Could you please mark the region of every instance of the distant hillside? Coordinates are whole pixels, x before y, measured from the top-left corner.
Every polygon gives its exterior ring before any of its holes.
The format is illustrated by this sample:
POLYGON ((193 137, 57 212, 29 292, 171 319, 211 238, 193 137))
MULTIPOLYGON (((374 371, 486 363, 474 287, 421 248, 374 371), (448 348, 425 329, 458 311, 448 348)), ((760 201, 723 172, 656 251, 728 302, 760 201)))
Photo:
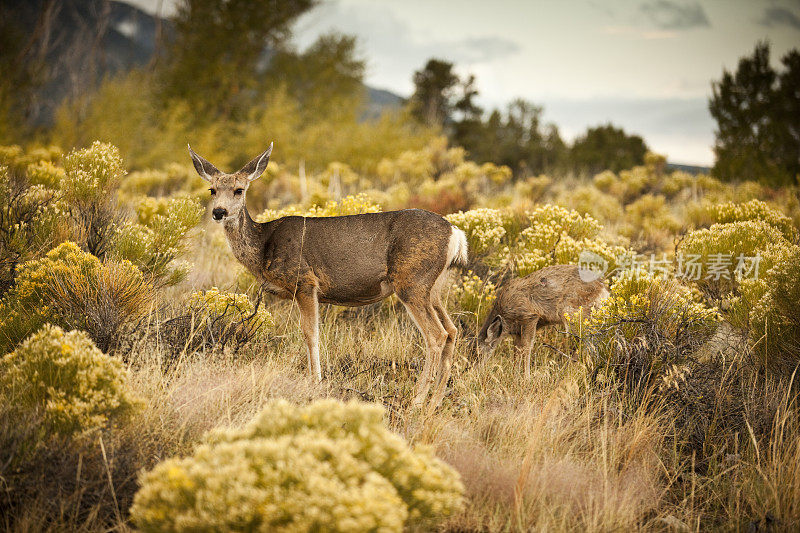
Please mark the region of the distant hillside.
POLYGON ((387 109, 399 109, 405 102, 404 98, 390 91, 366 86, 368 97, 368 105, 366 113, 369 116, 378 116, 383 111, 387 109))
MULTIPOLYGON (((169 37, 173 29, 169 20, 154 16, 136 7, 121 1, 89 0, 60 0, 51 3, 44 0, 4 0, 3 15, 9 21, 18 21, 19 32, 14 37, 25 43, 30 36, 30 29, 35 28, 49 32, 51 45, 46 55, 49 82, 35 96, 29 112, 33 123, 41 125, 51 124, 56 109, 65 98, 80 96, 93 88, 105 76, 123 72, 150 62, 156 52, 159 35, 169 37), (44 10, 49 4, 51 11, 44 10)), ((364 116, 378 116, 385 108, 400 108, 404 99, 386 90, 366 86, 369 102, 364 116)))
POLYGON ((668 163, 666 167, 670 170, 679 170, 693 175, 702 174, 709 174, 711 170, 711 167, 704 166, 688 165, 672 163, 668 163))

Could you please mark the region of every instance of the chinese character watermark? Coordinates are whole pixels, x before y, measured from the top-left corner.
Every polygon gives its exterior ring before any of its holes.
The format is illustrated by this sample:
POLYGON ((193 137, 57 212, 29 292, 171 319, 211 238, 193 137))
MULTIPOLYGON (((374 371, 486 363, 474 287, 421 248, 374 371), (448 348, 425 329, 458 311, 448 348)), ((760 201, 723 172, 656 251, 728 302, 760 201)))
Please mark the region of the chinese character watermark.
MULTIPOLYGON (((719 253, 710 254, 704 257, 700 254, 676 254, 671 260, 665 252, 659 256, 652 254, 646 256, 642 254, 628 254, 610 260, 615 266, 614 273, 620 274, 628 271, 636 273, 645 272, 652 276, 672 276, 687 281, 714 281, 740 279, 758 279, 761 256, 757 253, 753 256, 747 256, 743 254, 719 253)), ((583 281, 589 282, 604 276, 609 270, 609 260, 590 250, 583 250, 579 256, 579 275, 583 281)))

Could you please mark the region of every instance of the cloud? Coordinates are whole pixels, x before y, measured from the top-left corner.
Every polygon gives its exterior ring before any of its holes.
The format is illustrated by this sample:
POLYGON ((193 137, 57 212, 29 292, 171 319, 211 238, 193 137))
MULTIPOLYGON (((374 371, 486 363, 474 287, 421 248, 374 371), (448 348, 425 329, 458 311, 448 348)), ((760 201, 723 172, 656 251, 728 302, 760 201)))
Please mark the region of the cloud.
POLYGON ((677 30, 711 26, 709 20, 702 6, 697 2, 691 2, 671 0, 652 0, 642 5, 640 9, 650 20, 656 26, 663 29, 673 29, 677 30))
POLYGON ((448 52, 455 60, 462 60, 470 63, 487 62, 500 58, 506 57, 516 53, 520 50, 520 46, 516 42, 499 37, 471 37, 456 42, 433 43, 428 46, 440 48, 448 52))
POLYGON ((415 54, 441 57, 452 61, 473 63, 493 61, 517 53, 521 48, 516 42, 500 36, 478 36, 455 40, 443 40, 431 35, 418 35, 388 7, 372 4, 352 6, 332 2, 318 7, 308 16, 300 28, 301 33, 317 33, 325 28, 334 29, 356 35, 373 49, 392 51, 403 51, 406 55, 415 54))
POLYGON ((323 3, 303 17, 296 27, 295 40, 300 47, 306 46, 324 32, 337 31, 357 36, 361 49, 368 58, 367 81, 392 88, 396 92, 409 94, 414 89, 411 80, 413 72, 423 67, 428 59, 434 57, 453 62, 458 67, 467 67, 499 61, 519 52, 521 48, 518 43, 503 36, 491 35, 479 35, 456 39, 444 39, 433 33, 423 32, 410 26, 408 22, 399 17, 389 5, 368 2, 349 4, 340 0, 323 3))
POLYGON ((650 40, 671 39, 678 36, 677 32, 670 30, 661 30, 643 29, 639 27, 629 26, 603 26, 601 29, 603 33, 616 36, 627 36, 640 39, 650 40))
POLYGON ((759 24, 769 27, 784 26, 788 26, 797 30, 800 30, 800 17, 788 9, 783 7, 768 7, 764 12, 764 14, 761 20, 759 20, 759 24))

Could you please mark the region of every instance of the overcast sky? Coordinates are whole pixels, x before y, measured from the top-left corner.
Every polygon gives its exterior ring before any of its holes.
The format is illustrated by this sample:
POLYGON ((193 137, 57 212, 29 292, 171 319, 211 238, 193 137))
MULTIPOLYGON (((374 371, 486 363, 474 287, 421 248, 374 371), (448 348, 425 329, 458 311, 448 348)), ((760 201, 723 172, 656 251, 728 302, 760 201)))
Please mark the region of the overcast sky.
MULTIPOLYGON (((545 120, 557 123, 564 137, 571 138, 589 126, 610 121, 644 137, 648 144, 674 162, 709 165, 713 162, 712 144, 715 124, 707 110, 711 79, 719 79, 723 68, 735 69, 739 57, 751 53, 758 39, 769 39, 776 67, 785 51, 800 46, 800 0, 459 0, 326 0, 299 20, 295 29, 295 42, 301 50, 324 32, 337 31, 358 36, 362 56, 367 62, 366 83, 407 96, 413 91, 412 76, 432 56, 455 62, 460 73, 475 73, 480 94, 479 103, 487 108, 501 106, 519 96, 544 107, 545 120)), ((153 12, 160 0, 128 0, 153 12)), ((176 0, 163 0, 162 12, 168 15, 176 0)))

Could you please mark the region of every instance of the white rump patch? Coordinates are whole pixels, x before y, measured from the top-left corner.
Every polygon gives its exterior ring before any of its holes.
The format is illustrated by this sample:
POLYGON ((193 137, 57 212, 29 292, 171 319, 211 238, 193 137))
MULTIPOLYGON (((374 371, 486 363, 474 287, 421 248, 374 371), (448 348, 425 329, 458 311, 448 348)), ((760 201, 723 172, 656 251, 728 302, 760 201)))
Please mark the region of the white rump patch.
POLYGON ((468 261, 468 246, 465 233, 460 229, 452 225, 451 230, 451 235, 448 244, 447 260, 446 265, 449 267, 458 265, 465 266, 468 261))

